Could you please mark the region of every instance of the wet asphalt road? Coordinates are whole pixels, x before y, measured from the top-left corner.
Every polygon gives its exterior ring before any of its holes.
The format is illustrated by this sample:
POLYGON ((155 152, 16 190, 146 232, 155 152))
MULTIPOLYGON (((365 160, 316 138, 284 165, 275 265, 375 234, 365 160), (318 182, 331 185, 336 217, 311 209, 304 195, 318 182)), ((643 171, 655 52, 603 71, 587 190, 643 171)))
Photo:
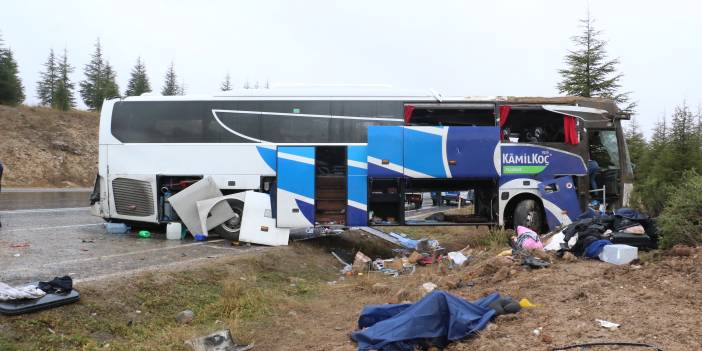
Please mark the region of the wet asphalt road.
POLYGON ((155 232, 151 239, 139 239, 134 232, 124 235, 106 234, 102 218, 92 216, 86 206, 88 192, 62 192, 58 194, 46 192, 5 192, 4 188, 0 196, 0 219, 2 226, 0 230, 0 282, 14 284, 51 279, 56 276, 69 275, 77 282, 121 277, 136 273, 189 265, 219 257, 239 254, 252 250, 263 250, 265 247, 233 247, 225 240, 215 239, 205 242, 195 242, 191 240, 166 240, 164 233, 155 232))

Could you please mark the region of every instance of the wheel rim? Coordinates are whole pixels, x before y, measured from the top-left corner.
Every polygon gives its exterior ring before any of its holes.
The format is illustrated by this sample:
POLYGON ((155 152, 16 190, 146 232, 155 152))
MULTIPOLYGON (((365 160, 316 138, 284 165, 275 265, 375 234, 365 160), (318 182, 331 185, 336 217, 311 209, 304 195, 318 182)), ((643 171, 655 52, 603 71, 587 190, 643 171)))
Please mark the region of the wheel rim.
POLYGON ((227 231, 230 232, 237 232, 240 230, 241 220, 241 215, 237 212, 235 211, 234 215, 235 216, 230 219, 223 223, 222 223, 221 227, 227 231))

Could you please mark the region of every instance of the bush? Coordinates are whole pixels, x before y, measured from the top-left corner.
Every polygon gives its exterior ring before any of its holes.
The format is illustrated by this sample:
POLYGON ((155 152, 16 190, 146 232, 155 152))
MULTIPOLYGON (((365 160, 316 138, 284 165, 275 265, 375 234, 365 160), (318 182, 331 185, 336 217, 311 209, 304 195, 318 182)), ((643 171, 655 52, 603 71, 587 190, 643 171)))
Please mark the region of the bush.
POLYGON ((682 244, 695 246, 702 244, 702 176, 693 171, 689 171, 684 174, 683 181, 670 195, 662 212, 657 221, 661 233, 663 237, 661 243, 663 248, 669 248, 677 244, 682 244))

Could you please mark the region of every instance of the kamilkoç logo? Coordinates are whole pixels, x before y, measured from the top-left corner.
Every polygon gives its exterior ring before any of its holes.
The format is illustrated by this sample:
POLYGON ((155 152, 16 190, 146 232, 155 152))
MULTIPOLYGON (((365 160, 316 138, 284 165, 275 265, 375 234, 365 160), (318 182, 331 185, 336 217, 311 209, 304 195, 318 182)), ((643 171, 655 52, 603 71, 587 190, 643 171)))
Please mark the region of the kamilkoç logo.
POLYGON ((550 157, 552 156, 550 151, 545 150, 541 150, 543 151, 530 153, 526 152, 517 153, 511 152, 504 152, 502 155, 502 160, 503 174, 536 174, 541 172, 548 166, 550 157))

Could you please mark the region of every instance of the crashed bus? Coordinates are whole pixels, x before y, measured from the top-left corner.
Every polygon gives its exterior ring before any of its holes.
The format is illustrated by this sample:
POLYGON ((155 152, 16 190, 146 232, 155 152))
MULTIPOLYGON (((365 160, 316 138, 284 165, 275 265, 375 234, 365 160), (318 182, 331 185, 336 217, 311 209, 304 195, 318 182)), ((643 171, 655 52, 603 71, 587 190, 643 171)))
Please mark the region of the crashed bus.
MULTIPOLYGON (((521 225, 544 231, 572 222, 594 200, 609 210, 626 205, 632 188, 632 170, 620 120, 628 118, 610 100, 572 97, 543 98, 513 97, 445 97, 432 93, 424 94, 355 92, 340 94, 325 92, 301 94, 269 90, 263 92, 253 90, 233 95, 206 97, 172 96, 145 96, 106 100, 100 117, 98 174, 91 200, 93 214, 110 221, 159 224, 179 220, 166 200, 200 179, 210 178, 225 196, 250 191, 268 195, 276 228, 299 228, 323 225, 360 226, 374 225, 483 224, 510 227, 521 225), (470 199, 453 195, 458 201, 436 201, 441 194, 470 194, 470 199), (407 210, 408 201, 414 203, 414 210, 407 210), (423 206, 422 201, 433 199, 433 203, 423 206)), ((241 227, 245 204, 241 197, 227 200, 235 215, 213 230, 222 236, 235 237, 241 227)))

